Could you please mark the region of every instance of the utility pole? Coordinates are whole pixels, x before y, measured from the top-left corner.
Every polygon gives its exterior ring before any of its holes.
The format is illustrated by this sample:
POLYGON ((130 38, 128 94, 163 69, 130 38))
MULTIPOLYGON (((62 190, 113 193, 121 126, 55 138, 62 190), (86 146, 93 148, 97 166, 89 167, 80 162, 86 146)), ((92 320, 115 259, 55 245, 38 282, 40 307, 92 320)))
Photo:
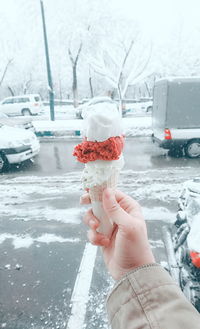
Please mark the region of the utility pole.
POLYGON ((46 63, 47 68, 48 86, 49 92, 50 110, 50 116, 52 121, 56 120, 55 119, 54 108, 54 94, 52 78, 51 73, 51 69, 49 55, 48 42, 46 28, 45 18, 43 1, 41 0, 40 1, 41 8, 42 22, 43 26, 44 42, 45 47, 46 63))

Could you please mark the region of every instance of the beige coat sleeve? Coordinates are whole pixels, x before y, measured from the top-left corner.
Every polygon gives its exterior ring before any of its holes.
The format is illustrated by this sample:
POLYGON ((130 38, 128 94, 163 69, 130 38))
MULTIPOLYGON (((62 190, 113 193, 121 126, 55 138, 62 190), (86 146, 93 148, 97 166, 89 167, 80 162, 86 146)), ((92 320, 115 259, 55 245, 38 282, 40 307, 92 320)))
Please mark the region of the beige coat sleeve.
POLYGON ((165 270, 159 264, 151 264, 136 269, 128 274, 119 282, 118 282, 109 296, 107 302, 107 310, 112 329, 196 329, 200 329, 200 315, 196 310, 186 299, 180 289, 165 270))

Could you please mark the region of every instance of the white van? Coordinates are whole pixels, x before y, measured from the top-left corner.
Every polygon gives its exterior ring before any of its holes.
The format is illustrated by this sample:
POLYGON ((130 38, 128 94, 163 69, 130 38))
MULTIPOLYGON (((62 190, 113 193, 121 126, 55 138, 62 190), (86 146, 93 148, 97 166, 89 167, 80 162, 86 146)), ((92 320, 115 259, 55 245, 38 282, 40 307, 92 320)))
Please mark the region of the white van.
POLYGON ((0 123, 0 173, 8 169, 10 164, 20 163, 26 160, 30 159, 34 157, 39 153, 40 149, 40 145, 38 140, 35 134, 31 131, 19 128, 12 127, 4 125, 0 123))
POLYGON ((153 141, 163 148, 168 149, 175 153, 185 153, 186 156, 193 158, 200 157, 200 78, 188 77, 178 78, 177 76, 172 78, 166 78, 158 80, 155 84, 154 90, 152 118, 153 130, 153 141))
POLYGON ((23 116, 28 115, 37 115, 41 113, 43 109, 43 104, 40 95, 36 94, 31 94, 27 95, 15 96, 6 98, 0 102, 0 112, 2 112, 10 116, 23 115, 23 116))

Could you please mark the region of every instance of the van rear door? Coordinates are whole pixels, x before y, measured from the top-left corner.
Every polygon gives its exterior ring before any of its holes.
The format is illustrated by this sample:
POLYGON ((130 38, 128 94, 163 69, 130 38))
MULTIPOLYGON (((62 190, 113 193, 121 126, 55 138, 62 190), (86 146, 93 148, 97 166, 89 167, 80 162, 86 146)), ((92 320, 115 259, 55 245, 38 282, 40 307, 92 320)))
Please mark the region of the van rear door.
POLYGON ((165 128, 166 118, 167 98, 168 89, 168 85, 166 79, 155 84, 154 90, 153 105, 152 120, 152 124, 153 132, 154 136, 160 140, 164 140, 164 131, 166 127, 165 128))

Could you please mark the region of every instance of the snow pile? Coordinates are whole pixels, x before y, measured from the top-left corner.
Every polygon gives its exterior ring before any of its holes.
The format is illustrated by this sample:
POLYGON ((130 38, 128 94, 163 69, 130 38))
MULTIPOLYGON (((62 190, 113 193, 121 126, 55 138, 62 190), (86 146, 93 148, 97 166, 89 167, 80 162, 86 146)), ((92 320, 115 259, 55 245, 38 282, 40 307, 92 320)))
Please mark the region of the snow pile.
MULTIPOLYGON (((83 130, 83 120, 69 120, 63 119, 65 120, 58 120, 54 121, 44 120, 33 121, 33 124, 36 130, 36 133, 40 133, 49 132, 54 136, 69 136, 71 137, 75 135, 80 135, 83 130)), ((145 136, 151 136, 152 132, 151 128, 152 124, 152 118, 149 116, 143 116, 139 117, 124 118, 122 119, 123 131, 124 135, 128 137, 145 136)))
POLYGON ((152 136, 152 117, 148 116, 140 116, 142 117, 123 118, 122 120, 124 129, 124 133, 126 137, 152 136))
POLYGON ((22 236, 15 234, 4 233, 0 235, 0 244, 1 244, 8 239, 12 239, 12 243, 15 249, 24 248, 28 248, 34 243, 44 243, 48 244, 57 242, 58 243, 76 243, 80 241, 78 238, 74 239, 70 238, 64 238, 60 236, 58 236, 54 234, 48 234, 46 233, 38 237, 36 237, 34 238, 27 234, 25 235, 20 235, 22 236))
POLYGON ((188 246, 191 251, 193 251, 200 252, 200 178, 197 178, 191 181, 187 181, 185 184, 179 199, 179 205, 180 209, 178 214, 180 219, 184 220, 188 220, 187 221, 190 227, 190 231, 187 238, 188 246))
POLYGON ((80 172, 74 173, 72 172, 66 175, 49 177, 49 176, 40 177, 34 176, 23 177, 21 176, 9 179, 10 178, 2 176, 0 180, 1 218, 6 218, 7 220, 26 221, 54 221, 63 223, 76 225, 80 224, 84 209, 78 206, 78 201, 81 193, 80 172), (71 203, 65 201, 70 199, 72 193, 75 196, 71 203), (67 205, 64 208, 61 204, 67 205))

